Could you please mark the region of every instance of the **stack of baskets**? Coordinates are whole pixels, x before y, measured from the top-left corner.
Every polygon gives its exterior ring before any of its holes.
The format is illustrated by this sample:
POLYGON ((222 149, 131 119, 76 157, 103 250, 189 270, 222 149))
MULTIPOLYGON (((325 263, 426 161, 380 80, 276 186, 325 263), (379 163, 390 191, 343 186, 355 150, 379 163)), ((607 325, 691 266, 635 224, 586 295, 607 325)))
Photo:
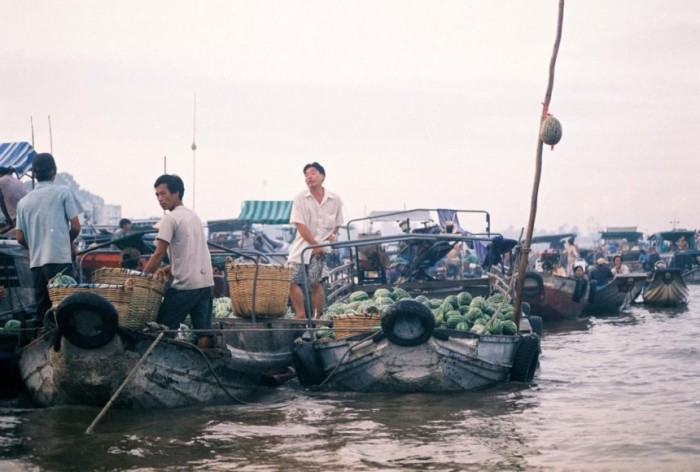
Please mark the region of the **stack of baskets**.
POLYGON ((120 321, 127 316, 133 287, 120 284, 95 283, 89 284, 75 284, 71 285, 59 283, 51 283, 51 280, 47 287, 52 305, 56 306, 65 298, 70 295, 78 293, 91 293, 99 295, 108 300, 115 308, 119 315, 120 321))
POLYGON ((362 333, 370 332, 376 327, 381 325, 381 313, 374 313, 368 314, 337 315, 332 318, 332 323, 335 339, 342 339, 362 333))
POLYGON ((93 282, 100 284, 111 284, 120 285, 127 288, 129 295, 128 307, 124 315, 119 309, 119 325, 134 329, 140 329, 144 327, 144 323, 156 320, 166 288, 166 281, 162 277, 133 270, 107 267, 96 270, 93 274, 93 282))
POLYGON ((228 258, 226 262, 227 280, 229 288, 229 295, 232 303, 233 311, 236 315, 249 317, 253 315, 264 317, 282 317, 286 314, 286 310, 292 274, 292 270, 281 266, 258 264, 239 264, 228 258))

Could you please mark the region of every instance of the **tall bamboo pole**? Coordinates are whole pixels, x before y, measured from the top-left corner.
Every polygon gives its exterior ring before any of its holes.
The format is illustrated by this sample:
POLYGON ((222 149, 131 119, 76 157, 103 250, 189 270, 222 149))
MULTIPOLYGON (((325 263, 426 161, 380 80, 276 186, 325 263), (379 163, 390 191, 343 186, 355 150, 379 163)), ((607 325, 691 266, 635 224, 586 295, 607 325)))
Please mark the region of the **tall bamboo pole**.
POLYGON ((547 118, 554 82, 554 75, 556 62, 562 33, 564 6, 565 0, 559 0, 559 6, 556 38, 550 63, 549 70, 549 79, 542 110, 542 114, 540 120, 540 127, 538 127, 538 138, 536 154, 536 167, 531 199, 531 206, 525 241, 521 249, 521 255, 519 263, 516 284, 516 295, 514 303, 514 314, 516 326, 519 326, 521 316, 522 300, 522 293, 526 271, 528 266, 530 250, 537 210, 537 205, 539 186, 541 177, 543 142, 539 133, 542 122, 547 118))

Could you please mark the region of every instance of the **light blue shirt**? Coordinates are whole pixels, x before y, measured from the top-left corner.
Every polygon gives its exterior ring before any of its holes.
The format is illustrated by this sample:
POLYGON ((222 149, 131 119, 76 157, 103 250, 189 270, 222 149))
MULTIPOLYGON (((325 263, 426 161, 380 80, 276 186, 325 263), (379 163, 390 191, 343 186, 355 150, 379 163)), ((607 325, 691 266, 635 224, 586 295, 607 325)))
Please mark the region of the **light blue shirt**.
POLYGON ((83 212, 82 207, 73 193, 68 187, 48 181, 38 182, 34 190, 30 191, 17 205, 17 217, 16 228, 23 232, 29 248, 30 262, 30 268, 40 267, 47 264, 72 263, 69 229, 69 220, 83 212))

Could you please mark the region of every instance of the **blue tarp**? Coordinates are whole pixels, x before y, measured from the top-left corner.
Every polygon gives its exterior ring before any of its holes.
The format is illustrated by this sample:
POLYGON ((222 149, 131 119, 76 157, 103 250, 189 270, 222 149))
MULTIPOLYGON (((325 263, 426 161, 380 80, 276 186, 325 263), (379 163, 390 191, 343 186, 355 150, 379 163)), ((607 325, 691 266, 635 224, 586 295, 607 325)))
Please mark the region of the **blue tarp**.
POLYGON ((253 223, 264 224, 288 224, 291 216, 292 201, 252 200, 254 201, 244 201, 241 212, 237 220, 253 223))
POLYGON ((32 145, 27 142, 16 142, 12 143, 0 143, 0 166, 5 167, 13 167, 18 174, 23 175, 29 168, 34 158, 37 154, 32 145))

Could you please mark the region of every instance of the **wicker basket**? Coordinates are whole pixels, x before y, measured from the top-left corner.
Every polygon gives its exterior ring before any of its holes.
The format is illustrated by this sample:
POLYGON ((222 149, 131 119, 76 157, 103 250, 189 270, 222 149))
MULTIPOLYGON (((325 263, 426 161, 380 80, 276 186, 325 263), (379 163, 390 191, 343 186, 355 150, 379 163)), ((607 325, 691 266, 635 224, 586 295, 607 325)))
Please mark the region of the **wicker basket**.
POLYGON ((109 301, 115 308, 118 313, 120 325, 127 318, 132 290, 129 286, 109 284, 81 284, 75 285, 53 284, 48 284, 47 287, 51 301, 53 306, 57 306, 63 299, 70 295, 78 293, 91 293, 99 295, 109 301))
POLYGON ((228 258, 226 264, 229 293, 235 315, 250 317, 254 311, 256 316, 278 318, 285 316, 292 274, 292 270, 284 267, 271 265, 239 264, 228 258), (252 299, 255 290, 255 300, 252 299), (256 266, 257 268, 257 280, 256 277, 256 266))
POLYGON ((119 321, 122 326, 134 329, 140 329, 144 327, 144 323, 156 320, 166 288, 166 281, 161 277, 137 271, 126 269, 105 267, 97 270, 93 274, 93 282, 100 283, 128 285, 132 288, 127 315, 119 321))
POLYGON ((364 333, 371 332, 373 328, 381 324, 381 314, 377 313, 372 314, 339 315, 332 318, 333 328, 335 335, 335 339, 342 339, 359 334, 364 333))

